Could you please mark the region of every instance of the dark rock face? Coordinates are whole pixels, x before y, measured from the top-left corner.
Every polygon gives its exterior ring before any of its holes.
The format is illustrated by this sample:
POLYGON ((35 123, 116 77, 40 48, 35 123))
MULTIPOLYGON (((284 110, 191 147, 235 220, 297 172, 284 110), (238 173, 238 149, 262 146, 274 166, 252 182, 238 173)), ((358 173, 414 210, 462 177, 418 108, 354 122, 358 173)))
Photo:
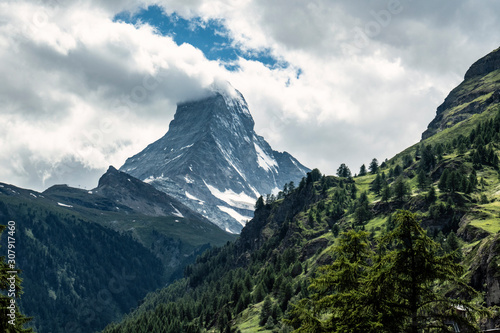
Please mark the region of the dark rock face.
POLYGON ((165 193, 157 190, 151 185, 143 182, 123 172, 118 171, 114 167, 110 166, 108 170, 99 180, 98 187, 92 190, 94 194, 108 198, 118 204, 129 208, 135 212, 149 216, 173 216, 191 218, 210 223, 208 220, 199 214, 194 212, 176 199, 169 196, 165 193))
POLYGON ((229 85, 224 87, 214 87, 209 96, 201 100, 180 104, 165 136, 150 145, 140 153, 128 159, 120 170, 151 184, 157 189, 173 196, 187 206, 203 215, 223 229, 238 234, 246 222, 252 218, 255 202, 258 196, 278 191, 286 183, 299 181, 309 170, 286 152, 281 153, 273 150, 265 140, 254 132, 254 122, 243 96, 229 85))
POLYGON ((477 76, 483 76, 487 74, 500 68, 500 48, 499 48, 484 57, 475 62, 469 69, 466 73, 464 79, 467 80, 477 76))
POLYGON ((484 112, 487 108, 493 104, 500 103, 500 48, 499 48, 474 63, 466 73, 464 80, 461 84, 451 91, 442 104, 437 108, 436 117, 432 120, 427 129, 422 135, 422 140, 426 139, 435 134, 447 128, 449 128, 465 120, 469 119, 472 115, 484 112))
POLYGON ((476 259, 471 265, 471 285, 478 290, 486 291, 486 296, 485 298, 487 306, 500 305, 500 282, 499 278, 500 272, 499 258, 498 256, 500 249, 500 240, 498 235, 488 242, 483 242, 477 251, 476 259))

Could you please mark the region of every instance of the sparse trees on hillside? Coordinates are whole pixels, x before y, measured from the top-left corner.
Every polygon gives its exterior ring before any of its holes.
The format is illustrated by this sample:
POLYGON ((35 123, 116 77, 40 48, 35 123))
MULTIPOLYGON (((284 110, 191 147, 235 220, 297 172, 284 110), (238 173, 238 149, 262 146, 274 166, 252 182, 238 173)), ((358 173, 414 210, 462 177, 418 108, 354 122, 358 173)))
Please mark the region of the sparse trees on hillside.
POLYGON ((475 190, 477 182, 477 178, 475 176, 475 170, 467 177, 462 171, 458 170, 451 170, 445 169, 442 174, 439 181, 438 185, 439 189, 443 192, 450 192, 452 193, 457 192, 461 192, 470 193, 475 190))

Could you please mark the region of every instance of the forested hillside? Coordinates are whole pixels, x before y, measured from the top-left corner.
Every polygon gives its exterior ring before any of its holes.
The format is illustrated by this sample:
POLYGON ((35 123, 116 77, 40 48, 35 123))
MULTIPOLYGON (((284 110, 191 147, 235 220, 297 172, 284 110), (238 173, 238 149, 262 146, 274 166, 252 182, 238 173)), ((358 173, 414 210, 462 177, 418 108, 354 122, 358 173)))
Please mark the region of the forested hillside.
MULTIPOLYGON (((0 184, 0 225, 6 225, 10 221, 14 221, 16 226, 15 237, 16 265, 21 271, 23 294, 18 302, 22 313, 33 318, 27 326, 33 327, 36 332, 94 332, 103 328, 109 323, 117 320, 137 306, 147 293, 162 287, 173 279, 182 275, 183 267, 213 244, 220 245, 235 237, 208 222, 197 219, 184 210, 185 217, 173 216, 150 216, 135 211, 129 207, 102 196, 66 186, 54 186, 43 193, 19 188, 6 184, 0 184)), ((160 206, 159 201, 145 200, 137 193, 133 195, 137 202, 142 201, 172 210, 170 203, 160 206)), ((7 233, 2 234, 2 244, 7 244, 7 233)), ((155 194, 144 190, 145 195, 155 194)), ((125 184, 132 183, 126 179, 125 184)))
POLYGON ((418 219, 427 231, 422 233, 431 243, 437 257, 453 253, 454 261, 467 263, 467 281, 480 291, 485 291, 488 305, 498 304, 500 300, 476 280, 492 279, 480 271, 478 250, 493 237, 497 230, 488 229, 486 221, 472 219, 480 212, 496 204, 490 200, 499 183, 497 149, 500 137, 500 115, 496 114, 491 118, 479 123, 469 133, 450 140, 427 144, 423 142, 400 155, 380 164, 374 159, 364 175, 352 177, 347 166, 341 166, 338 171, 341 177, 325 176, 315 169, 296 187, 289 183, 278 195, 259 200, 256 204, 255 218, 246 226, 237 242, 207 252, 185 270, 185 278, 155 294, 149 295, 144 304, 119 325, 109 327, 103 332, 194 331, 212 330, 252 332, 259 330, 274 330, 291 331, 295 323, 286 320, 293 318, 294 304, 310 296, 310 278, 317 276, 319 267, 333 262, 339 254, 334 251, 337 236, 348 230, 367 230, 366 238, 374 249, 381 243, 382 238, 397 227, 397 209, 405 209, 418 213, 418 219), (465 238, 465 242, 456 237, 456 232, 465 238))
MULTIPOLYGON (((185 270, 185 277, 167 288, 148 296, 143 304, 121 323, 111 325, 103 332, 193 332, 214 331, 231 332, 280 331, 305 330, 307 317, 298 322, 291 319, 299 317, 296 311, 301 299, 314 299, 314 288, 310 289, 311 281, 318 281, 326 265, 337 265, 339 236, 350 230, 358 232, 366 231, 366 247, 376 249, 401 225, 396 214, 402 209, 416 213, 413 219, 424 228, 420 234, 434 256, 449 263, 449 277, 431 277, 429 281, 436 289, 436 297, 462 296, 461 300, 475 315, 482 314, 482 327, 493 327, 497 319, 488 319, 480 304, 490 306, 500 304, 499 294, 495 288, 497 255, 491 247, 498 243, 496 234, 500 227, 498 220, 500 209, 496 198, 500 185, 498 150, 500 143, 500 115, 498 109, 494 109, 472 120, 475 124, 457 125, 455 135, 433 137, 410 148, 393 158, 380 163, 375 159, 354 178, 346 165, 339 166, 338 177, 322 175, 316 168, 296 186, 288 183, 278 195, 259 199, 256 204, 255 218, 246 226, 238 240, 219 249, 213 249, 200 256, 195 263, 185 270), (466 289, 464 282, 476 289, 466 289), (464 275, 451 274, 463 270, 464 275), (484 296, 478 296, 477 292, 485 292, 484 296)), ((402 313, 399 321, 403 326, 409 321, 408 313, 402 313)), ((331 284, 322 290, 334 290, 331 284)), ((317 327, 309 332, 319 332, 317 327)))
POLYGON ((51 332, 89 332, 101 327, 111 320, 116 320, 123 313, 136 306, 138 301, 148 292, 160 287, 165 280, 163 266, 158 258, 129 235, 119 233, 66 213, 49 210, 44 207, 26 204, 22 202, 0 203, 0 223, 5 225, 11 220, 16 222, 17 265, 21 269, 22 285, 25 296, 21 296, 20 305, 23 312, 28 315, 38 314, 31 322, 36 331, 51 332))

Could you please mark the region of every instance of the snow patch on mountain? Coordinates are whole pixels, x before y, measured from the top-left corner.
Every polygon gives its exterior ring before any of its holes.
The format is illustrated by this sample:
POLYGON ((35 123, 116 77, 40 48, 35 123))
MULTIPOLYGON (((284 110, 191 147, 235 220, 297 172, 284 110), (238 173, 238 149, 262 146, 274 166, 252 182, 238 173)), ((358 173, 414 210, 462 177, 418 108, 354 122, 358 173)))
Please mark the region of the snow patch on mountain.
POLYGON ((225 202, 229 205, 236 208, 253 210, 257 198, 253 198, 246 194, 247 193, 242 192, 238 194, 234 192, 234 191, 230 189, 225 189, 223 193, 215 187, 205 183, 206 187, 208 188, 212 195, 221 200, 225 202))
POLYGON ((171 206, 174 210, 174 212, 172 214, 178 217, 183 218, 184 218, 184 216, 175 206, 171 205, 171 206))
POLYGON ((193 195, 192 196, 189 192, 185 191, 185 195, 188 199, 196 201, 198 201, 200 205, 203 205, 204 203, 204 201, 198 198, 193 195))
POLYGON ((253 218, 251 217, 242 215, 237 212, 229 207, 223 206, 218 205, 217 207, 222 211, 228 214, 236 220, 243 226, 245 226, 246 222, 247 222, 253 218))
POLYGON ((265 170, 269 172, 270 171, 276 171, 276 167, 278 167, 278 165, 275 159, 271 157, 264 152, 261 147, 254 142, 254 146, 257 154, 257 161, 260 167, 265 170))
POLYGON ((163 181, 168 180, 168 177, 165 177, 163 173, 162 172, 161 176, 157 177, 155 177, 152 175, 144 179, 143 178, 143 182, 148 183, 148 184, 156 181, 163 181))
POLYGON ((232 157, 231 154, 224 149, 224 147, 217 139, 216 142, 218 148, 223 155, 226 160, 235 171, 246 181, 248 180, 246 178, 242 171, 235 165, 235 162, 232 157))

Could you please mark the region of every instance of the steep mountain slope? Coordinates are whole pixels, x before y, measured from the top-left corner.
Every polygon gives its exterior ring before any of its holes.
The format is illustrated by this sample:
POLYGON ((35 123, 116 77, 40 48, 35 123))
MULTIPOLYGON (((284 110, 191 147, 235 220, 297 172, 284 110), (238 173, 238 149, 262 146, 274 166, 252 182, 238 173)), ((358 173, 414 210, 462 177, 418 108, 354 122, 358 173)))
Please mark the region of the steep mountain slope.
POLYGON ((157 190, 152 186, 137 179, 123 172, 118 171, 114 167, 110 166, 108 170, 99 180, 98 187, 92 190, 91 192, 107 198, 115 202, 133 209, 136 213, 140 213, 149 216, 173 216, 177 217, 197 220, 211 224, 211 222, 199 214, 194 212, 178 201, 165 193, 157 190))
POLYGON ((256 199, 262 194, 277 193, 285 183, 300 180, 308 170, 287 152, 281 153, 273 150, 265 140, 254 132, 254 122, 243 97, 236 89, 228 86, 214 86, 208 97, 201 100, 180 104, 165 136, 150 145, 140 153, 128 159, 120 170, 132 175, 173 196, 187 206, 203 215, 225 230, 235 233, 239 233, 247 220, 251 219, 256 199))
MULTIPOLYGON (((23 293, 19 304, 25 313, 34 317, 32 324, 37 332, 92 332, 103 327, 112 320, 118 319, 138 302, 146 293, 159 287, 166 281, 164 267, 156 256, 128 234, 122 234, 86 220, 66 207, 60 205, 37 192, 24 190, 5 184, 0 184, 0 225, 12 220, 16 222, 15 244, 16 248, 16 262, 21 271, 23 293)), ((6 244, 6 239, 2 239, 2 244, 6 244)))
POLYGON ((24 312, 35 318, 32 323, 38 332, 92 332, 102 328, 112 320, 117 320, 135 306, 148 293, 178 277, 186 265, 192 262, 196 256, 212 245, 222 245, 235 238, 176 200, 131 176, 111 168, 100 180, 98 187, 91 191, 73 188, 63 185, 54 186, 41 193, 0 183, 0 224, 6 224, 10 219, 16 222, 16 246, 18 250, 18 264, 22 271, 24 294, 20 302, 24 312))
MULTIPOLYGON (((500 305, 498 281, 500 214, 500 168, 498 154, 500 146, 500 109, 496 100, 490 97, 498 90, 498 83, 484 78, 500 70, 499 63, 490 59, 472 67, 472 71, 466 75, 466 81, 476 78, 474 89, 447 98, 446 105, 464 105, 460 100, 475 101, 479 92, 488 91, 480 104, 483 111, 477 114, 454 118, 452 112, 444 114, 430 125, 435 134, 426 134, 425 139, 392 158, 383 162, 375 173, 353 178, 325 177, 316 169, 308 173, 295 190, 281 194, 281 199, 257 202, 255 216, 243 229, 237 241, 222 248, 208 251, 198 258, 195 264, 187 267, 184 278, 170 286, 148 296, 143 304, 122 322, 106 327, 104 333, 161 331, 170 332, 201 332, 205 331, 238 332, 290 332, 291 328, 282 321, 289 313, 290 305, 308 296, 308 278, 315 275, 319 266, 331 263, 333 259, 331 248, 339 232, 350 229, 368 230, 373 241, 394 228, 393 214, 399 209, 406 209, 419 214, 422 225, 441 247, 442 252, 451 253, 465 265, 470 285, 484 293, 484 300, 488 306, 500 305)), ((500 317, 497 312, 495 317, 482 324, 484 329, 500 326, 500 317)))
POLYGON ((500 103, 500 48, 499 48, 474 63, 466 73, 463 82, 450 92, 443 103, 437 109, 437 113, 435 119, 429 124, 428 128, 422 135, 422 139, 427 139, 433 135, 462 122, 466 121, 474 115, 480 114, 489 109, 494 105, 500 103))
POLYGON ((355 183, 351 180, 340 180, 333 177, 323 177, 317 172, 313 172, 308 180, 304 180, 297 189, 286 194, 283 199, 263 204, 255 212, 255 217, 246 225, 237 241, 220 248, 208 251, 198 258, 195 264, 186 268, 185 278, 156 293, 148 295, 144 303, 130 316, 123 322, 117 325, 111 325, 103 332, 150 332, 154 331, 177 332, 201 332, 204 328, 210 331, 234 331, 237 327, 243 332, 271 332, 275 325, 267 330, 259 326, 258 320, 266 295, 273 295, 273 306, 272 315, 276 320, 280 320, 290 301, 306 291, 305 276, 316 266, 316 262, 327 263, 332 259, 323 250, 333 243, 334 236, 329 230, 334 221, 327 216, 328 212, 321 212, 322 218, 309 220, 307 210, 315 211, 335 196, 344 198, 347 204, 350 200, 349 192, 355 183))
MULTIPOLYGON (((255 216, 245 227, 236 242, 217 249, 209 250, 197 259, 196 263, 185 268, 185 277, 170 286, 148 296, 143 304, 122 322, 108 326, 103 332, 108 333, 148 332, 153 331, 178 332, 292 332, 292 328, 283 323, 283 319, 288 317, 292 304, 308 295, 309 278, 316 275, 320 266, 331 263, 334 258, 331 250, 339 232, 353 228, 369 230, 373 241, 378 242, 377 237, 394 227, 390 220, 397 209, 406 208, 420 213, 424 225, 445 251, 458 251, 466 256, 466 261, 480 261, 470 267, 471 284, 476 286, 486 279, 491 285, 496 271, 489 262, 497 262, 489 258, 498 242, 464 244, 462 252, 454 232, 447 215, 461 211, 457 204, 444 207, 443 215, 431 208, 447 204, 453 196, 447 193, 438 194, 434 202, 427 201, 427 192, 417 192, 414 186, 410 188, 416 193, 401 200, 395 196, 383 202, 374 192, 368 195, 375 198, 365 202, 363 194, 356 194, 362 191, 368 178, 373 181, 375 174, 353 179, 322 176, 318 170, 313 170, 297 189, 284 195, 283 199, 259 204, 255 216), (361 212, 366 203, 370 215, 363 220, 361 212), (488 274, 483 274, 481 269, 491 269, 488 274)), ((499 304, 497 289, 485 289, 488 305, 499 304)), ((388 173, 391 167, 383 167, 382 172, 388 173)), ((391 180, 392 189, 398 180, 391 180)))
MULTIPOLYGON (((66 209, 86 220, 98 223, 117 231, 129 233, 146 247, 151 249, 162 261, 167 269, 166 275, 178 274, 177 269, 182 269, 186 263, 193 259, 194 254, 210 245, 220 246, 231 240, 235 240, 235 236, 222 230, 199 214, 193 211, 175 199, 149 185, 127 174, 110 167, 99 181, 98 187, 90 191, 72 188, 65 185, 56 185, 43 192, 44 199, 52 200, 51 205, 66 209)), ((34 199, 31 195, 25 198, 34 199)))

